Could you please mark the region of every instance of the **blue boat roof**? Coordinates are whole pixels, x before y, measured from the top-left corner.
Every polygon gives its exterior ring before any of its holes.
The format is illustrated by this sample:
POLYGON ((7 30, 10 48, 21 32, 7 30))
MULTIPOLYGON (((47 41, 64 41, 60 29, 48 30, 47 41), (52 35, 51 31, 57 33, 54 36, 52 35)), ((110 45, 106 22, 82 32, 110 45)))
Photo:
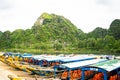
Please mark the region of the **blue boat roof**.
POLYGON ((77 68, 88 65, 93 64, 104 61, 106 61, 106 59, 91 59, 93 60, 88 60, 77 62, 68 63, 62 64, 59 65, 60 68, 71 68, 69 69, 77 68))
MULTIPOLYGON (((46 60, 47 61, 50 62, 50 61, 59 61, 63 59, 68 58, 68 57, 60 57, 60 56, 48 56, 48 57, 45 57, 42 59, 41 60, 46 60)), ((40 60, 40 59, 39 60, 40 60)))
POLYGON ((33 59, 40 60, 38 61, 43 60, 47 60, 55 58, 55 55, 53 58, 50 54, 50 56, 46 55, 33 55, 33 59))
POLYGON ((33 56, 21 56, 24 58, 31 58, 33 56))
POLYGON ((81 55, 69 57, 71 56, 68 57, 62 56, 57 56, 51 55, 53 56, 47 56, 37 59, 40 60, 45 60, 49 62, 52 61, 58 61, 63 63, 74 62, 80 61, 83 60, 94 59, 96 57, 92 56, 85 56, 81 55))
POLYGON ((60 60, 64 63, 72 62, 75 62, 83 60, 94 59, 96 57, 92 56, 84 56, 80 55, 78 56, 71 57, 69 58, 62 59, 60 60))
POLYGON ((33 56, 31 55, 33 54, 25 53, 21 56, 33 56))
POLYGON ((34 59, 38 59, 44 57, 46 55, 34 55, 32 56, 34 59))

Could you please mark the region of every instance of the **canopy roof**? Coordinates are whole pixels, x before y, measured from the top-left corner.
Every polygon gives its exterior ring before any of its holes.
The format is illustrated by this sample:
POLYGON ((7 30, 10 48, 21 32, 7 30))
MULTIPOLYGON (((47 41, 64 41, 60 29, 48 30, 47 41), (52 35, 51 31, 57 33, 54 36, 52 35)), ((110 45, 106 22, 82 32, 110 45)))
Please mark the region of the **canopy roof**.
POLYGON ((91 65, 89 66, 101 68, 107 71, 111 71, 116 69, 119 68, 120 68, 120 60, 115 59, 113 60, 109 60, 104 62, 98 63, 91 65))
POLYGON ((38 59, 41 60, 43 60, 41 59, 48 61, 48 62, 53 61, 57 61, 65 63, 71 62, 75 62, 83 60, 93 59, 96 58, 92 56, 88 56, 78 55, 79 56, 74 56, 70 57, 69 55, 69 57, 65 56, 67 57, 61 56, 47 56, 43 58, 38 59))
POLYGON ((71 57, 69 58, 61 59, 62 62, 65 63, 78 61, 85 60, 92 59, 96 58, 93 56, 89 56, 85 55, 87 56, 82 55, 78 55, 78 56, 71 57))
POLYGON ((76 62, 69 63, 61 64, 60 63, 59 67, 64 68, 72 68, 70 69, 74 68, 77 68, 88 65, 93 64, 104 61, 106 61, 106 59, 91 59, 93 60, 88 60, 76 62))

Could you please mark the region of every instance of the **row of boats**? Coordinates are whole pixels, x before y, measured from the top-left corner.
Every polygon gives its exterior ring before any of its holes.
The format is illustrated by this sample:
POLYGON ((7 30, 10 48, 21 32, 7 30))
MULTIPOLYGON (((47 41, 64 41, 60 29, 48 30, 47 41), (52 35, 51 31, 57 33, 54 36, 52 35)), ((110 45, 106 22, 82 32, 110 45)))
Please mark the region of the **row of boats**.
POLYGON ((0 61, 2 61, 4 63, 8 64, 8 65, 13 67, 13 68, 28 72, 28 73, 32 74, 36 74, 44 76, 49 76, 53 75, 54 71, 54 69, 52 69, 52 67, 47 68, 49 67, 45 68, 47 67, 41 67, 38 65, 36 65, 26 62, 24 58, 16 56, 13 57, 13 55, 11 56, 12 55, 7 56, 9 55, 6 56, 5 54, 1 54, 3 55, 0 55, 0 61))
MULTIPOLYGON (((4 63, 8 64, 8 65, 20 70, 25 71, 31 74, 37 74, 41 76, 54 77, 54 78, 56 77, 62 80, 83 80, 85 79, 81 77, 84 76, 82 75, 87 76, 87 79, 90 78, 89 80, 107 80, 103 78, 105 74, 94 71, 94 70, 98 70, 98 71, 102 69, 103 67, 104 71, 110 72, 109 71, 109 70, 116 69, 116 67, 117 67, 117 69, 120 74, 120 68, 119 63, 120 65, 120 61, 118 58, 117 60, 115 56, 105 56, 87 55, 44 55, 46 54, 40 55, 32 55, 27 53, 23 54, 17 53, 2 53, 0 56, 0 61, 4 62, 4 63), (110 66, 109 64, 106 68, 105 65, 106 65, 110 63, 111 62, 112 62, 110 66), (107 67, 112 67, 110 68, 112 69, 107 69, 107 67), (98 63, 102 63, 100 64, 98 66, 98 63), (113 65, 112 65, 112 63, 116 63, 113 65), (101 76, 102 76, 102 78, 98 78, 101 76), (118 65, 116 66, 114 66, 114 65, 118 65), (96 65, 91 65, 94 64, 96 65), (100 65, 102 64, 103 66, 100 65), (84 74, 83 72, 84 70, 84 74), (101 58, 103 59, 100 59, 101 58), (88 66, 89 65, 91 66, 88 66), (93 70, 90 70, 91 69, 93 70)), ((114 77, 114 80, 118 80, 119 76, 119 75, 116 74, 116 71, 114 76, 113 74, 110 78, 109 76, 109 80, 112 80, 114 77)), ((107 76, 106 78, 108 78, 107 76)))

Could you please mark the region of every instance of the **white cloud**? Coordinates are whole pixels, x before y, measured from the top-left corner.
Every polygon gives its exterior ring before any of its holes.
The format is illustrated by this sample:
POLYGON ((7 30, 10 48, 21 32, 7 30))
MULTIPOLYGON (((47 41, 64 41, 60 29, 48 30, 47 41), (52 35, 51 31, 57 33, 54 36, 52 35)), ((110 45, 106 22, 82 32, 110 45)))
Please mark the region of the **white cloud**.
MULTIPOLYGON (((13 30, 21 28, 22 29, 24 29, 31 28, 34 23, 39 16, 44 12, 53 13, 64 16, 65 17, 71 20, 77 27, 81 29, 85 32, 87 32, 91 31, 97 27, 109 28, 110 23, 116 18, 120 18, 120 7, 119 9, 120 0, 5 0, 5 2, 3 4, 4 6, 9 5, 9 7, 5 9, 0 9, 0 30, 4 31, 9 30, 13 31, 13 30)), ((1 0, 0 0, 0 4, 1 4, 1 0)))
POLYGON ((111 4, 113 0, 96 0, 96 3, 104 5, 110 5, 111 4))
POLYGON ((11 3, 7 0, 0 0, 0 10, 8 9, 8 8, 12 7, 11 3))

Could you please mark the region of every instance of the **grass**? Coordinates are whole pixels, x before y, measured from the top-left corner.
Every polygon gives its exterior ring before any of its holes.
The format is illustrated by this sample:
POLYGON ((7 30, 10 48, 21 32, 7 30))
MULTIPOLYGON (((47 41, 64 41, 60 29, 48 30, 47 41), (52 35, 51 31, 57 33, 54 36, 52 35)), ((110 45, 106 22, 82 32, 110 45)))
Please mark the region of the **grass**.
POLYGON ((13 52, 18 53, 16 52, 25 53, 38 54, 91 54, 104 55, 116 55, 120 56, 120 54, 118 53, 108 51, 102 50, 94 50, 82 48, 83 49, 71 49, 67 50, 69 49, 65 50, 62 50, 56 51, 53 49, 46 50, 34 49, 6 49, 1 51, 8 52, 13 52))

